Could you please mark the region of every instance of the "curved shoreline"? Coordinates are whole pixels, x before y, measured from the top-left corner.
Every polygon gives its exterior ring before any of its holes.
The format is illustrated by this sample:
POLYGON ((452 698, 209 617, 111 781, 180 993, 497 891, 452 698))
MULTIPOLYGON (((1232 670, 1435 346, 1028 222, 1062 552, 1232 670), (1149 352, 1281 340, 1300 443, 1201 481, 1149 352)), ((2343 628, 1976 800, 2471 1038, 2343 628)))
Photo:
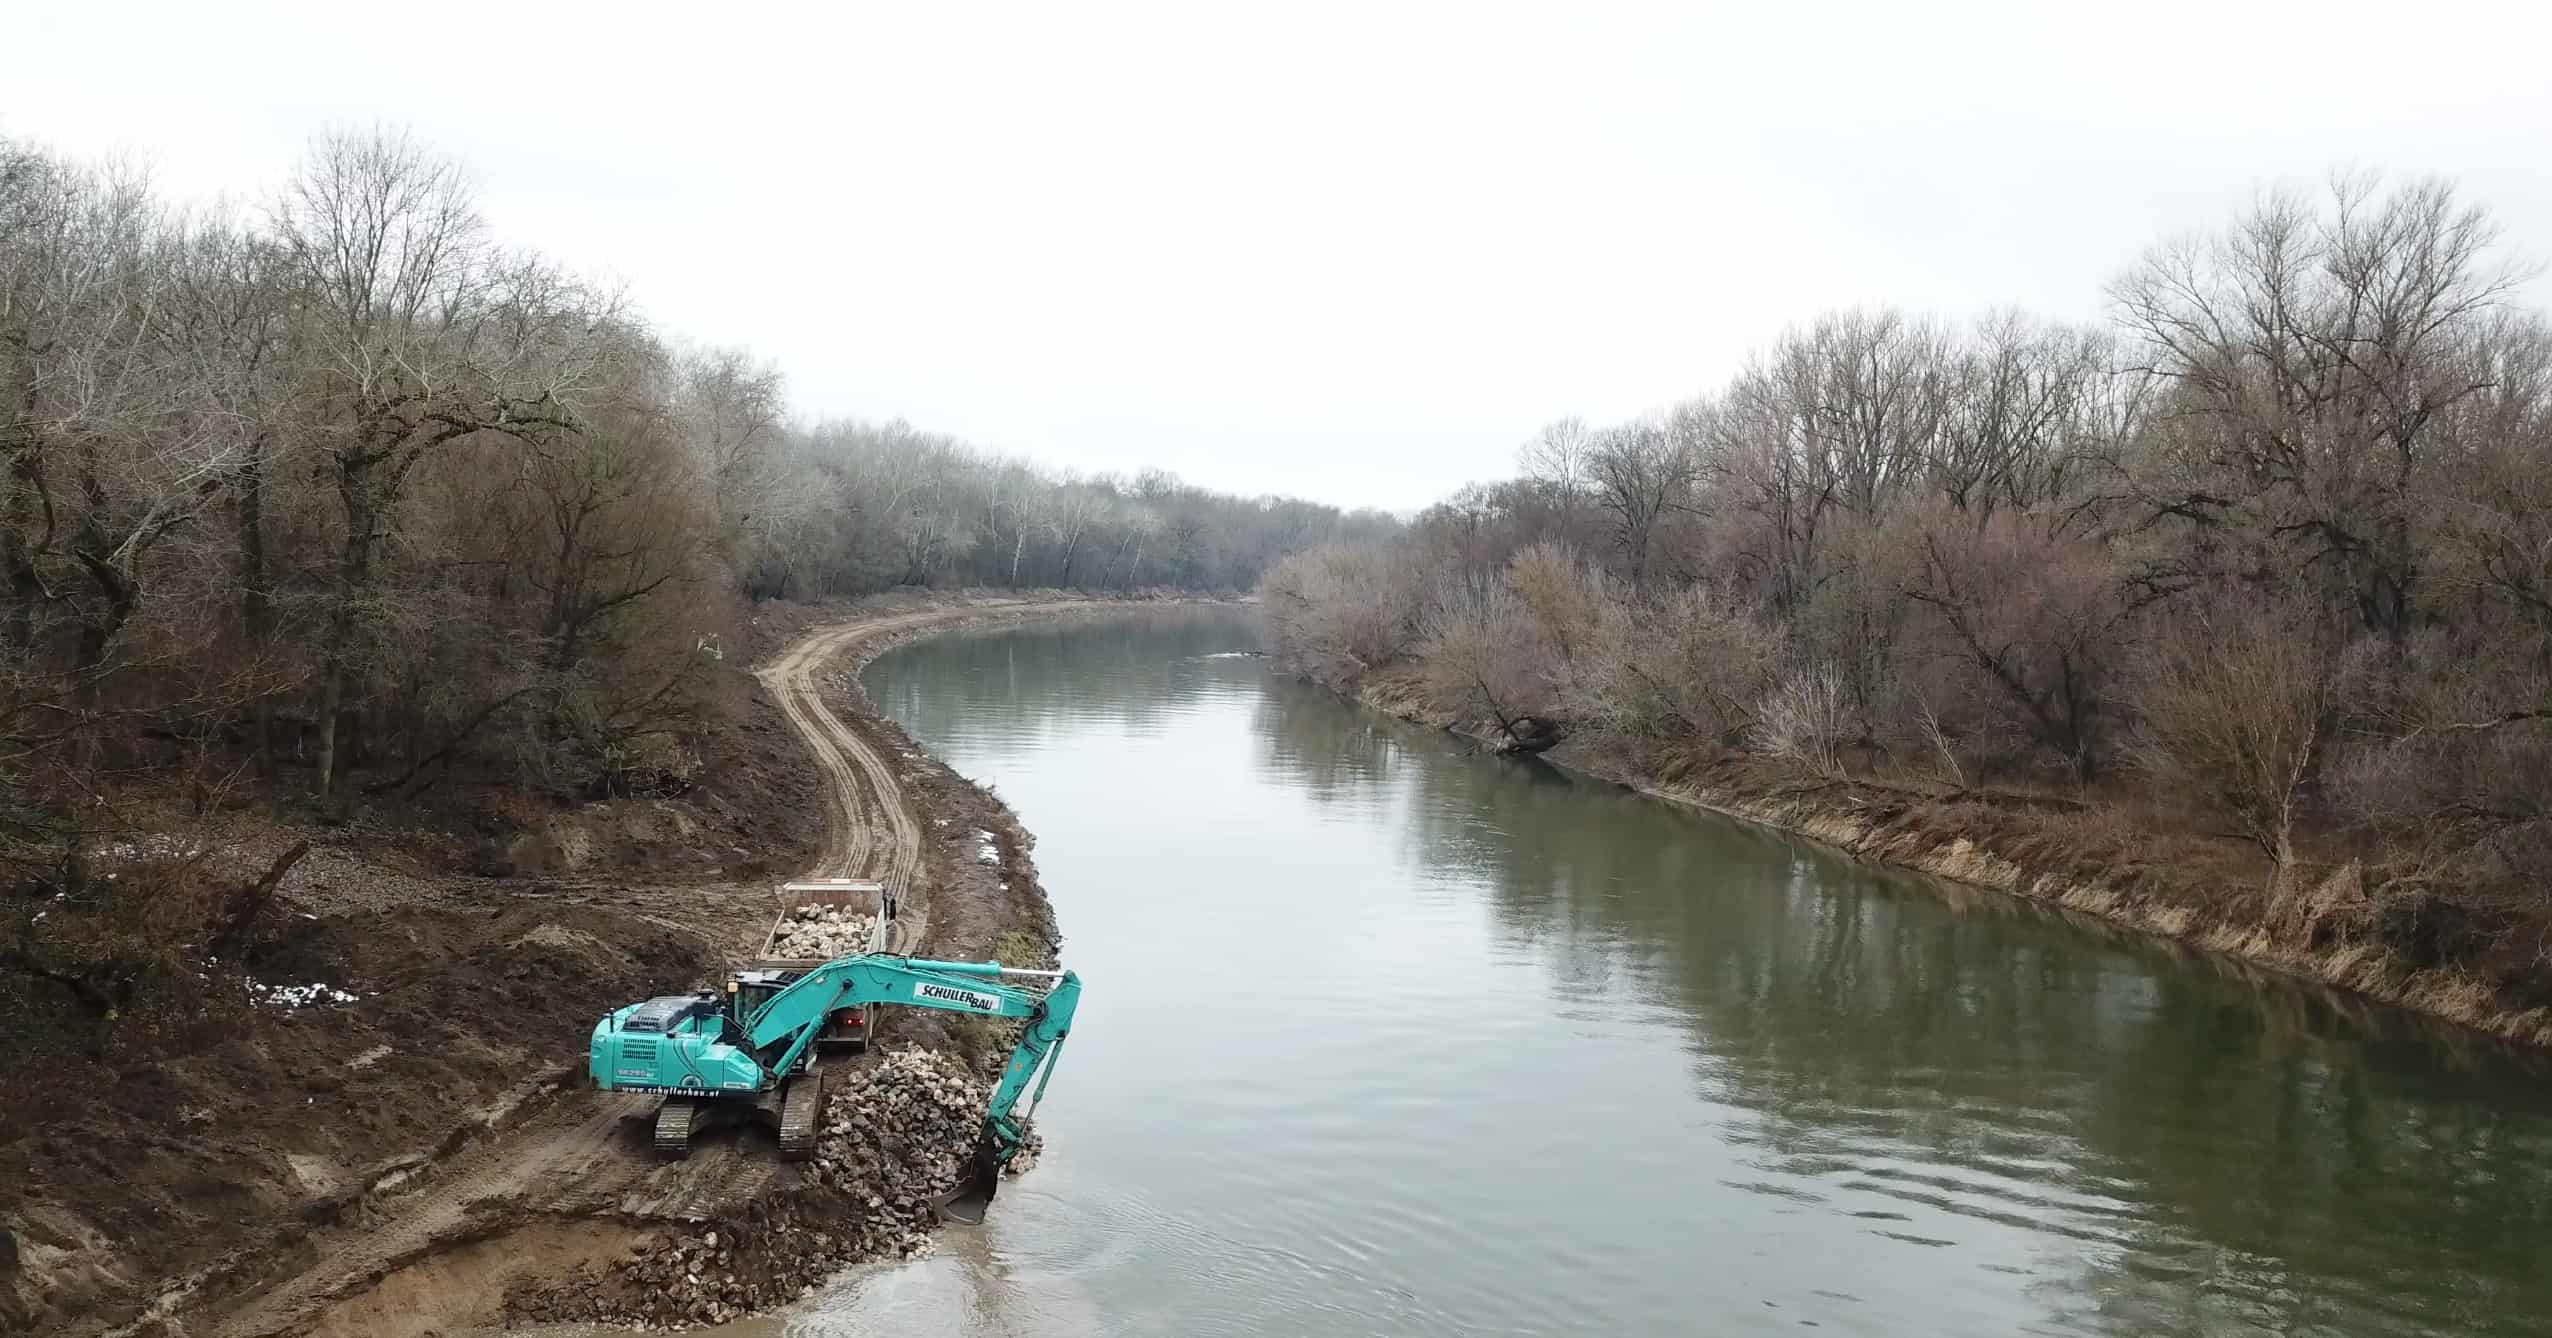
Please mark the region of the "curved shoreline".
MULTIPOLYGON (((683 1328, 711 1320, 677 1308, 683 1298, 635 1298, 646 1314, 611 1314, 604 1304, 632 1299, 613 1271, 669 1244, 692 1244, 718 1232, 736 1277, 753 1280, 751 1302, 722 1306, 718 1321, 756 1314, 794 1299, 852 1262, 822 1242, 852 1214, 839 1197, 748 1141, 700 1146, 687 1161, 659 1163, 626 1134, 629 1100, 591 1091, 578 1066, 551 1076, 500 1126, 423 1157, 299 1247, 283 1269, 199 1309, 187 1300, 204 1278, 177 1280, 124 1334, 175 1321, 186 1332, 240 1338, 307 1334, 402 1338, 510 1329, 519 1324, 683 1328)), ((859 685, 857 672, 880 653, 923 637, 993 626, 1202 603, 1206 601, 948 595, 849 610, 776 610, 783 619, 814 615, 753 673, 776 723, 795 733, 766 745, 772 764, 820 769, 829 804, 813 873, 899 877, 910 885, 930 952, 974 958, 1058 947, 1054 916, 1030 855, 1034 841, 999 798, 950 769, 876 709, 859 685), (988 834, 998 860, 984 863, 978 833, 988 834)), ((732 961, 742 959, 767 923, 767 884, 717 881, 662 889, 665 907, 695 906, 686 929, 732 961)), ((923 1049, 974 1062, 976 1040, 935 1014, 914 1014, 882 1030, 880 1050, 923 1049)))
MULTIPOLYGON (((2552 1006, 2510 1008, 2486 979, 2454 968, 2403 968, 2378 946, 2354 942, 2328 948, 2282 941, 2267 925, 2168 896, 2162 872, 2102 869, 2060 856, 2034 858, 1944 823, 1902 794, 1849 780, 1787 785, 1655 776, 1595 747, 1570 742, 1541 755, 1549 765, 1657 799, 1814 841, 1848 856, 2092 918, 2109 925, 2527 1047, 2552 1049, 2552 1006)), ((1381 676, 1369 675, 1339 695, 1392 718, 1493 743, 1490 733, 1426 708, 1381 676)), ((2315 896, 2345 896, 2353 890, 2354 865, 2333 872, 2315 896)))

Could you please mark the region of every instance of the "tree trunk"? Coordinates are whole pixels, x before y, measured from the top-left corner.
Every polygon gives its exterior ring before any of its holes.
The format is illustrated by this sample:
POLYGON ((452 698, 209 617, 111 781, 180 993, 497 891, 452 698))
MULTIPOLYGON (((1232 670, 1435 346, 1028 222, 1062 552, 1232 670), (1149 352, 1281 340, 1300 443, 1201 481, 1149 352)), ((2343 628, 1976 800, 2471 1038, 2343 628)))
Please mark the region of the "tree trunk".
MULTIPOLYGON (((321 699, 319 705, 319 741, 317 762, 316 793, 323 800, 330 798, 335 773, 339 712, 344 698, 346 658, 341 651, 331 648, 323 659, 321 699)), ((349 618, 339 616, 331 620, 331 638, 350 635, 349 618)))
POLYGON ((6 488, 5 514, 0 514, 0 566, 5 566, 10 589, 6 647, 21 654, 33 648, 37 613, 46 595, 36 564, 36 535, 42 479, 41 444, 36 426, 37 384, 31 359, 22 340, 13 340, 18 346, 17 364, 21 379, 20 391, 11 406, 12 418, 0 427, 0 448, 5 448, 7 472, 0 485, 6 488))
MULTIPOLYGON (((251 439, 248 458, 238 480, 238 537, 242 584, 241 619, 251 658, 261 658, 273 650, 274 617, 262 523, 266 444, 262 436, 251 439)), ((257 775, 271 780, 274 770, 271 690, 259 692, 252 705, 252 752, 257 775)))
POLYGON ((366 629, 365 604, 371 594, 371 574, 378 504, 366 475, 369 463, 339 457, 339 489, 348 522, 341 558, 337 596, 323 653, 316 791, 322 800, 332 797, 335 779, 353 742, 342 725, 357 638, 366 629))

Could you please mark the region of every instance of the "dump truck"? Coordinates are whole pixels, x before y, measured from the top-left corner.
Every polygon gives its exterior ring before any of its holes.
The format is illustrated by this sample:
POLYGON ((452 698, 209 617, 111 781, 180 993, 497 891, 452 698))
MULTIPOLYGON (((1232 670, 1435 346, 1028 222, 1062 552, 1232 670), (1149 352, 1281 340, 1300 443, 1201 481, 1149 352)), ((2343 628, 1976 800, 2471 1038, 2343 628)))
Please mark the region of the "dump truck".
MULTIPOLYGON (((738 1015, 750 1012, 808 972, 840 956, 908 951, 897 917, 897 897, 883 882, 843 878, 824 878, 787 882, 778 891, 778 911, 757 955, 736 972, 733 988, 738 1015), (833 915, 865 922, 855 927, 834 923, 833 915), (811 940, 816 950, 804 950, 811 940)), ((814 1039, 818 1052, 864 1052, 878 1018, 872 1005, 858 1002, 833 1010, 814 1039)))

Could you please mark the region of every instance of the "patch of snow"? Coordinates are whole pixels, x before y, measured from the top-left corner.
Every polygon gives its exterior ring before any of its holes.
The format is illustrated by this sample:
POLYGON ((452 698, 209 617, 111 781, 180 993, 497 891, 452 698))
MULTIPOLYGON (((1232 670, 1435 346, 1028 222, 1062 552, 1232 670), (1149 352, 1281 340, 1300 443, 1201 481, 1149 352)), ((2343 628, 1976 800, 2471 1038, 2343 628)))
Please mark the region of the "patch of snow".
POLYGON ((116 841, 100 846, 96 853, 102 857, 131 860, 150 859, 194 858, 205 853, 205 847, 200 844, 185 843, 170 834, 156 833, 127 840, 116 841))
POLYGON ((360 996, 322 982, 316 982, 304 985, 270 985, 250 979, 243 983, 257 1003, 287 1011, 296 1011, 306 1007, 342 1005, 356 1002, 360 996))

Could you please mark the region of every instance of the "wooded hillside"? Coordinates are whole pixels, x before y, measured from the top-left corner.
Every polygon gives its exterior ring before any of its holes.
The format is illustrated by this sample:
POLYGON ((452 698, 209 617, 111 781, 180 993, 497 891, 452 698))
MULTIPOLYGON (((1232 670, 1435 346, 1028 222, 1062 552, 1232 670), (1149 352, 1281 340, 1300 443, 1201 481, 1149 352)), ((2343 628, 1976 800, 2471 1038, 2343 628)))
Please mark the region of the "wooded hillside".
POLYGON ((703 667, 725 651, 746 600, 856 595, 904 584, 1245 590, 1275 557, 1319 540, 1388 531, 1392 522, 1289 499, 1224 497, 1154 472, 1132 480, 1064 476, 897 423, 797 420, 777 371, 739 350, 699 347, 651 326, 629 296, 491 234, 460 166, 394 131, 324 136, 282 185, 228 206, 162 199, 141 172, 0 144, 0 804, 0 855, 22 866, 53 864, 78 841, 83 807, 133 773, 187 767, 206 792, 251 781, 340 799, 347 785, 391 786, 458 765, 559 793, 612 792, 678 782, 692 765, 683 742, 703 667))

